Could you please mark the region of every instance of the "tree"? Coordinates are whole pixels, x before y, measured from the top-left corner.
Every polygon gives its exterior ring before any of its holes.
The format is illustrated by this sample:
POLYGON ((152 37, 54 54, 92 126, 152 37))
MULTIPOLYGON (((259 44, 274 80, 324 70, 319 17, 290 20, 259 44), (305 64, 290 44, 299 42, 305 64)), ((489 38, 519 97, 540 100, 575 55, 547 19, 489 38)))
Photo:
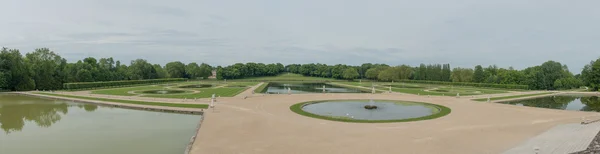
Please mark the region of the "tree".
POLYGON ((594 91, 598 91, 600 88, 600 58, 596 60, 589 63, 591 64, 586 65, 583 70, 581 74, 585 84, 586 85, 594 91))
POLYGON ((473 78, 473 69, 467 68, 462 68, 456 67, 458 68, 454 68, 451 74, 451 81, 454 82, 472 82, 473 78))
POLYGON ((378 76, 378 80, 385 81, 390 81, 399 80, 399 74, 393 69, 395 68, 390 67, 380 72, 378 76))
POLYGON ((201 71, 199 65, 196 63, 189 63, 189 64, 185 66, 185 72, 187 77, 191 79, 195 79, 200 77, 202 72, 201 71))
POLYGON ((47 48, 38 48, 33 52, 26 54, 26 59, 29 64, 33 73, 32 76, 36 86, 36 89, 45 90, 54 90, 62 88, 63 79, 61 78, 60 74, 64 67, 66 63, 66 60, 62 58, 58 55, 51 51, 47 48))
MULTIPOLYGON (((200 66, 200 74, 201 72, 200 77, 203 77, 201 78, 206 79, 210 76, 212 76, 212 70, 213 70, 212 66, 209 65, 205 63, 202 63, 200 66)), ((282 71, 282 69, 279 69, 276 74, 273 75, 275 75, 282 71)), ((283 65, 280 66, 283 67, 283 65)))
POLYGON ((12 90, 20 91, 33 90, 35 87, 35 83, 31 77, 33 73, 30 67, 26 61, 22 56, 19 51, 20 50, 14 49, 2 48, 0 51, 0 61, 3 63, 0 63, 0 70, 4 70, 4 72, 10 74, 10 79, 8 82, 8 88, 12 90))
POLYGON ((9 87, 9 82, 11 79, 9 75, 11 75, 7 72, 0 71, 0 90, 8 89, 9 87))
POLYGON ((353 68, 346 68, 348 69, 344 70, 343 74, 343 78, 349 80, 351 80, 359 77, 360 76, 357 70, 353 68))
POLYGON ((155 79, 159 77, 153 65, 147 62, 146 60, 142 59, 137 59, 133 61, 132 61, 129 67, 121 67, 120 69, 124 69, 126 68, 128 71, 129 78, 133 80, 151 79, 155 79))
POLYGON ((175 62, 171 62, 166 64, 166 70, 169 75, 170 78, 184 78, 186 73, 185 69, 185 65, 181 62, 177 61, 175 62))
POLYGON ((157 76, 157 78, 168 78, 168 74, 164 68, 159 64, 154 64, 153 67, 156 72, 157 76))
POLYGON ((475 68, 473 76, 473 81, 478 83, 482 83, 485 79, 484 73, 483 69, 481 65, 477 65, 475 68))

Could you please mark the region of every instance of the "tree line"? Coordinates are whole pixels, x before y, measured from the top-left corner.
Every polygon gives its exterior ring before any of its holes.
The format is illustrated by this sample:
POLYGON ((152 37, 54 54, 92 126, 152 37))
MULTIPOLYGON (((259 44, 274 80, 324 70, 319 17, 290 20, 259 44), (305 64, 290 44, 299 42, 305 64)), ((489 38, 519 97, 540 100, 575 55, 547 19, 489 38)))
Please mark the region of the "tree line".
MULTIPOLYGON (((280 64, 259 64, 252 63, 242 64, 240 63, 225 67, 218 67, 217 79, 236 79, 248 77, 265 76, 273 76, 283 72, 295 73, 307 76, 352 80, 355 79, 367 79, 379 81, 397 81, 416 80, 444 82, 479 83, 489 85, 515 85, 507 87, 522 87, 516 85, 526 85, 528 89, 543 90, 569 89, 587 86, 593 90, 597 91, 600 86, 600 58, 585 66, 584 70, 579 74, 574 74, 570 72, 567 66, 555 61, 548 61, 536 66, 529 67, 522 70, 517 70, 511 67, 507 68, 498 68, 495 64, 485 67, 478 65, 473 68, 451 68, 450 64, 421 64, 417 67, 413 67, 408 65, 390 66, 385 64, 378 64, 366 63, 359 66, 343 65, 345 64, 330 65, 317 63, 305 64, 289 64, 284 67, 280 64)), ((474 85, 472 84, 460 84, 463 85, 474 85)), ((505 87, 507 86, 496 86, 499 87, 505 87)))
POLYGON ((536 66, 529 67, 522 70, 517 70, 511 67, 507 68, 499 68, 493 64, 485 68, 479 64, 473 68, 451 68, 450 64, 421 64, 415 67, 407 65, 391 66, 384 64, 377 64, 367 63, 357 66, 339 64, 335 65, 319 64, 290 64, 285 66, 280 63, 271 64, 255 63, 238 63, 224 67, 220 66, 215 68, 205 63, 200 64, 194 63, 185 64, 178 61, 167 63, 164 67, 158 64, 152 64, 143 59, 132 60, 128 66, 111 58, 103 58, 97 59, 89 57, 70 64, 63 58, 47 48, 39 48, 23 56, 18 49, 1 48, 0 53, 0 90, 48 90, 61 89, 64 83, 155 79, 172 78, 187 78, 191 79, 206 78, 212 75, 212 70, 217 69, 217 79, 237 79, 264 76, 273 76, 286 72, 301 74, 307 76, 352 80, 357 79, 367 79, 379 81, 399 81, 414 80, 444 82, 479 83, 488 84, 527 85, 529 89, 545 89, 549 90, 578 88, 582 86, 586 86, 596 91, 600 88, 600 59, 594 60, 587 64, 579 75, 570 72, 567 66, 555 61, 548 61, 536 66))
POLYGON ((199 65, 195 63, 184 64, 178 61, 167 63, 164 67, 158 64, 152 64, 143 59, 138 59, 131 61, 129 65, 122 64, 119 60, 116 61, 112 58, 102 58, 98 59, 91 57, 86 58, 73 63, 69 63, 59 55, 47 48, 40 48, 28 53, 23 56, 18 49, 1 48, 0 51, 0 89, 21 91, 28 90, 54 90, 63 88, 63 83, 82 82, 92 82, 109 81, 132 80, 159 79, 164 78, 188 78, 192 79, 201 78, 206 78, 212 75, 213 66, 203 63, 199 65))

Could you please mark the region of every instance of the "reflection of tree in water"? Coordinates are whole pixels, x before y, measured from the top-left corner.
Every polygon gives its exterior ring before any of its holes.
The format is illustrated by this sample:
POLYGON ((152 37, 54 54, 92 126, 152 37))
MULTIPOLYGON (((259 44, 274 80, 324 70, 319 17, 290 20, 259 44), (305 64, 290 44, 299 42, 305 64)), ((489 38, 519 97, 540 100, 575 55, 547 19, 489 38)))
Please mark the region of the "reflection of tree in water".
POLYGON ((83 107, 87 112, 91 112, 95 111, 98 107, 97 105, 87 104, 86 103, 83 107))
POLYGON ((600 101, 599 97, 595 96, 591 96, 593 97, 583 97, 581 98, 581 102, 586 105, 582 110, 585 111, 593 111, 600 112, 600 101))
POLYGON ((61 115, 58 113, 67 114, 68 112, 68 105, 64 103, 56 104, 27 104, 9 105, 5 105, 0 108, 0 127, 7 133, 23 130, 22 129, 25 123, 25 120, 30 121, 34 121, 38 126, 43 127, 48 127, 60 120, 61 120, 61 115))
POLYGON ((545 97, 533 99, 510 102, 508 103, 511 104, 521 104, 525 106, 556 109, 566 109, 567 105, 571 102, 578 98, 577 97, 567 96, 555 96, 553 97, 545 97))

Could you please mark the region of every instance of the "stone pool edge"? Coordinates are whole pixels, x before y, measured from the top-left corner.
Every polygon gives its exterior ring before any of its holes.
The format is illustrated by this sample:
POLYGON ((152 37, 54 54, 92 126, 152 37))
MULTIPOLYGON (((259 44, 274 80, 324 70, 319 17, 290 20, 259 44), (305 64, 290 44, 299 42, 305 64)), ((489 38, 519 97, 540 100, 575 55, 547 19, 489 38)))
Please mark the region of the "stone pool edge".
POLYGON ((200 129, 205 116, 204 116, 202 112, 201 116, 202 115, 200 120, 195 131, 194 135, 191 137, 189 142, 188 143, 184 152, 184 154, 190 154, 190 153, 192 149, 198 134, 200 129))
POLYGON ((56 96, 45 95, 41 94, 37 94, 26 92, 14 92, 8 94, 17 94, 31 96, 35 97, 55 99, 85 103, 93 104, 97 105, 115 107, 130 109, 139 110, 152 111, 169 113, 190 114, 199 115, 203 115, 204 109, 192 109, 176 107, 163 107, 146 105, 128 104, 121 103, 115 102, 111 102, 92 100, 81 99, 56 96))

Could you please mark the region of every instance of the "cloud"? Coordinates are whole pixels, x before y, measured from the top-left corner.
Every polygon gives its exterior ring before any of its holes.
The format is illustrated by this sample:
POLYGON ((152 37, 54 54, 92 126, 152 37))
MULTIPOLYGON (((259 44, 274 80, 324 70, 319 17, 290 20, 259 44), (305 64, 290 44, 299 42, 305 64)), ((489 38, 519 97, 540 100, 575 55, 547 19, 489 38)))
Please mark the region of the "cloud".
POLYGON ((0 12, 0 45, 27 51, 46 46, 59 53, 70 61, 75 61, 87 56, 112 57, 126 62, 139 58, 162 64, 172 61, 195 62, 205 62, 215 65, 227 65, 238 62, 324 63, 335 64, 386 63, 392 65, 430 63, 447 63, 459 67, 472 67, 477 64, 521 68, 540 64, 547 60, 555 60, 566 64, 576 73, 592 59, 598 58, 600 34, 596 29, 600 26, 600 10, 596 9, 600 1, 587 0, 572 2, 558 0, 538 1, 507 0, 501 1, 462 0, 454 1, 414 1, 402 0, 362 1, 323 1, 309 0, 280 2, 272 0, 250 1, 237 1, 234 5, 227 1, 202 1, 184 0, 175 2, 154 0, 119 1, 115 0, 93 1, 60 0, 56 1, 11 1, 0 12))

